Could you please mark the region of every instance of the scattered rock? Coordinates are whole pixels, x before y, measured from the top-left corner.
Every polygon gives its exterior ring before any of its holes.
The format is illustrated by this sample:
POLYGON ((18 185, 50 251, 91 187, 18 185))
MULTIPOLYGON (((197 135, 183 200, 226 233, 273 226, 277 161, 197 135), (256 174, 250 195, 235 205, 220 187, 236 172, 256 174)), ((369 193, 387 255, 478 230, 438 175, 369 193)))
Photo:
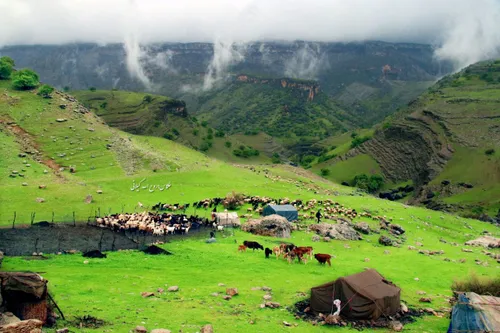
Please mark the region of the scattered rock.
POLYGON ((384 246, 391 246, 393 245, 393 241, 388 237, 383 235, 381 235, 378 240, 379 244, 383 245, 384 246))
POLYGON ((463 258, 458 261, 461 263, 465 263, 466 261, 467 260, 463 258))
POLYGON ((165 329, 159 328, 161 329, 154 329, 150 332, 153 333, 171 333, 171 330, 165 329))
POLYGON ((211 294, 211 296, 218 297, 219 295, 219 293, 217 292, 215 292, 211 294))
POLYGON ((28 319, 30 320, 25 320, 13 323, 0 327, 0 332, 3 333, 42 333, 42 328, 43 322, 39 320, 35 319, 28 319))
POLYGON ((364 262, 368 262, 371 260, 368 258, 364 258, 364 262))
POLYGON ((58 333, 69 333, 69 329, 67 328, 61 328, 63 329, 59 329, 55 332, 58 333))
POLYGON ((46 189, 47 186, 45 185, 39 185, 39 189, 46 189))
POLYGON ((392 330, 398 332, 399 332, 403 330, 403 326, 401 322, 397 321, 390 321, 388 327, 392 330))
POLYGON ((341 319, 340 320, 340 316, 331 314, 325 318, 325 323, 329 325, 334 325, 339 323, 341 319))
POLYGON ((233 296, 238 295, 238 289, 236 288, 227 288, 226 291, 226 295, 233 296))
POLYGON ((100 189, 99 189, 97 190, 96 191, 97 194, 101 194, 104 192, 100 189))
MULTIPOLYGON (((4 313, 0 313, 0 327, 4 325, 7 325, 20 322, 21 320, 12 313, 10 312, 6 312, 4 313)), ((1 300, 1 296, 0 294, 0 298, 1 300)))
POLYGON ((417 295, 426 295, 426 292, 424 291, 417 291, 417 295))
MULTIPOLYGON (((60 122, 65 122, 68 120, 65 118, 59 118, 55 120, 57 121, 56 122, 62 123, 60 122)), ((65 107, 64 104, 63 106, 65 107)))
POLYGON ((223 287, 226 285, 223 283, 219 283, 218 285, 219 287, 223 287))
POLYGON ((28 186, 28 183, 24 182, 23 181, 22 186, 28 186))
POLYGON ((36 202, 41 203, 45 202, 45 199, 43 198, 36 198, 36 202))
POLYGON ((472 250, 464 248, 461 249, 462 252, 470 253, 474 252, 472 250))
POLYGON ((200 331, 200 333, 213 333, 213 328, 211 324, 206 324, 208 325, 203 326, 200 331))
POLYGON ((359 222, 353 226, 355 230, 363 234, 369 234, 371 230, 369 224, 365 222, 359 222))
POLYGON ((494 248, 500 248, 500 238, 498 238, 491 236, 487 235, 481 237, 474 240, 467 241, 464 245, 475 246, 480 246, 494 248))
POLYGON ((157 292, 161 294, 165 292, 166 291, 162 288, 158 288, 157 291, 157 292))
POLYGON ((319 242, 321 239, 321 237, 317 235, 313 235, 315 236, 312 236, 312 241, 315 242, 319 242))
POLYGON ((389 255, 391 252, 388 250, 386 250, 383 252, 385 255, 389 255))
POLYGON ((264 291, 270 292, 271 290, 272 292, 272 288, 271 287, 263 286, 261 289, 264 291))
POLYGON ((226 300, 230 300, 232 297, 228 295, 226 295, 222 297, 224 298, 222 299, 226 300))
POLYGON ((272 300, 272 296, 270 295, 265 295, 264 294, 263 299, 268 301, 272 300))
POLYGON ((274 308, 278 308, 280 307, 280 303, 274 302, 266 302, 265 305, 265 307, 274 308))
POLYGON ((177 286, 172 286, 168 288, 167 291, 171 292, 175 292, 179 291, 179 287, 177 286))
POLYGON ((289 326, 287 327, 292 326, 291 324, 286 321, 283 321, 283 325, 285 326, 289 326))
POLYGON ((331 238, 326 236, 327 237, 323 237, 323 241, 326 242, 330 242, 331 240, 331 238))
POLYGON ((141 296, 145 298, 154 296, 155 294, 152 292, 143 292, 142 291, 141 296))
POLYGON ((143 326, 136 326, 135 331, 135 333, 147 333, 147 329, 143 326))
POLYGON ((89 204, 92 203, 93 199, 92 195, 87 195, 85 199, 85 203, 89 204))
POLYGON ((94 128, 90 128, 90 126, 87 130, 91 132, 94 132, 96 130, 94 128))
POLYGON ((429 297, 423 297, 419 299, 419 302, 427 303, 431 303, 432 301, 433 300, 429 297))
POLYGON ((419 246, 422 247, 424 245, 422 243, 418 242, 414 243, 417 245, 415 246, 419 246))

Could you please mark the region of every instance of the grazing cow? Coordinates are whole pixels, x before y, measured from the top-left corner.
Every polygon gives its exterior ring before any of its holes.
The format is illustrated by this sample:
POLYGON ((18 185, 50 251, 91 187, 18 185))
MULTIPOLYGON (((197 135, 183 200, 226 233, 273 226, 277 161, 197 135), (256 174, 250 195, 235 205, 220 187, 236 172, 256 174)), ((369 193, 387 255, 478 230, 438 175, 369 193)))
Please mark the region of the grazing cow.
POLYGON ((245 245, 239 245, 238 250, 240 252, 245 252, 247 248, 245 245))
POLYGON ((82 256, 84 257, 91 258, 106 258, 107 256, 107 255, 98 250, 91 250, 91 251, 84 252, 82 256))
POLYGON ((327 254, 322 254, 318 253, 318 254, 313 255, 320 264, 325 264, 325 262, 329 264, 330 267, 331 265, 331 261, 330 263, 331 255, 327 254))
POLYGON ((291 264, 296 257, 296 254, 293 252, 287 252, 289 253, 285 253, 284 257, 288 260, 289 264, 291 264))
POLYGON ((276 256, 276 260, 277 259, 281 256, 282 252, 280 247, 278 246, 277 246, 273 248, 273 251, 276 256))
POLYGON ((257 242, 253 241, 244 241, 243 245, 244 244, 247 247, 253 249, 251 250, 259 249, 264 250, 263 246, 257 242))
POLYGON ((269 255, 273 253, 274 252, 270 249, 266 247, 264 251, 265 251, 265 258, 269 258, 269 255))

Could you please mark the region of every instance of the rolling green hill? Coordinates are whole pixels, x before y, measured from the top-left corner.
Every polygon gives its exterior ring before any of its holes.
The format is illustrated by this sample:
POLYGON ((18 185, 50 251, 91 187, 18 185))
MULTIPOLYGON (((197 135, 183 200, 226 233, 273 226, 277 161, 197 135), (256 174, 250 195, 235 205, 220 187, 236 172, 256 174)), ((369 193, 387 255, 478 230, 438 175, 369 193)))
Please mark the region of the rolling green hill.
MULTIPOLYGON (((331 161, 318 164, 316 168, 336 168, 341 161, 361 155, 367 156, 377 162, 386 181, 396 184, 406 182, 412 182, 416 188, 415 196, 410 202, 421 203, 436 209, 468 211, 477 217, 486 212, 495 217, 500 205, 500 61, 490 61, 473 65, 456 74, 445 77, 399 113, 389 118, 379 126, 370 140, 344 154, 342 159, 338 158, 331 161)), ((365 167, 358 168, 358 172, 370 173, 370 163, 364 163, 365 167)))
POLYGON ((270 160, 264 154, 256 156, 239 157, 234 154, 235 150, 245 151, 256 148, 247 144, 209 126, 191 115, 184 101, 169 98, 163 96, 134 92, 111 90, 104 90, 90 91, 72 91, 74 96, 109 125, 132 134, 164 137, 222 160, 240 163, 262 163, 270 160), (243 144, 244 148, 240 148, 243 144))
MULTIPOLYGON (((206 244, 203 234, 160 245, 175 254, 170 256, 149 256, 134 250, 109 252, 107 259, 83 259, 80 254, 68 255, 45 254, 42 260, 25 260, 32 258, 5 256, 1 270, 41 272, 50 281, 49 288, 65 315, 67 321, 59 320, 57 328, 65 327, 82 332, 108 331, 126 332, 142 324, 149 329, 163 327, 176 331, 199 331, 201 326, 210 323, 220 333, 287 332, 294 330, 307 333, 322 332, 327 328, 299 320, 286 308, 305 298, 310 288, 345 275, 357 273, 367 267, 374 268, 402 288, 402 299, 411 307, 421 307, 419 290, 424 290, 432 300, 431 306, 440 312, 446 313, 453 280, 464 276, 464 272, 475 272, 481 279, 498 276, 499 264, 476 248, 465 254, 461 249, 465 241, 476 238, 486 231, 499 238, 498 229, 492 225, 447 214, 378 199, 335 184, 300 168, 284 166, 235 166, 207 156, 176 142, 162 138, 135 135, 110 127, 71 96, 57 91, 48 99, 37 96, 37 90, 25 91, 12 90, 10 81, 0 81, 0 224, 5 227, 44 220, 58 222, 85 221, 99 214, 144 210, 156 202, 194 202, 208 197, 223 196, 233 190, 251 195, 323 200, 330 199, 351 208, 397 221, 406 231, 400 247, 383 247, 378 244, 379 234, 364 235, 361 241, 312 241, 310 232, 295 230, 287 241, 314 248, 317 253, 330 253, 335 256, 330 267, 311 262, 307 264, 288 263, 284 260, 266 259, 260 251, 237 252, 237 245, 246 239, 254 239, 271 248, 283 239, 251 235, 240 230, 217 232, 217 242, 206 244), (273 300, 282 304, 280 309, 261 309, 263 291, 251 289, 258 286, 271 286, 273 300), (105 326, 96 329, 80 328, 78 318, 89 315, 105 320, 105 326), (227 302, 213 292, 225 293, 221 283, 239 289, 239 295, 227 302), (175 285, 181 289, 176 293, 157 293, 154 297, 144 298, 141 293, 175 285), (407 248, 419 243, 428 251, 444 250, 444 255, 425 255, 407 248), (284 326, 283 321, 290 323, 297 328, 284 326), (141 181, 141 187, 131 187, 141 181)), ((419 317, 416 322, 405 325, 405 330, 423 332, 442 332, 450 324, 447 315, 419 317)), ((359 215, 353 222, 365 222, 379 230, 379 221, 359 215)), ((302 215, 300 223, 306 226, 313 221, 302 215)), ((351 332, 351 327, 337 327, 338 332, 351 332)), ((237 211, 241 215, 248 213, 246 204, 237 211)))

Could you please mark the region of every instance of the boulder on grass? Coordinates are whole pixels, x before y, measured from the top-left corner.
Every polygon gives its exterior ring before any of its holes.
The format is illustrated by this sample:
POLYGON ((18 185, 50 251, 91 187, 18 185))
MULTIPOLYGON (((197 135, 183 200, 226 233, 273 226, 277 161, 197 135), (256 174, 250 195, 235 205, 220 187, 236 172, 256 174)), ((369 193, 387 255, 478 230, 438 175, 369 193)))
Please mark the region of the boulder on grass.
POLYGON ((346 222, 341 222, 337 224, 324 223, 314 224, 309 226, 309 229, 324 237, 328 237, 332 239, 341 240, 361 240, 362 238, 360 234, 352 227, 346 222))
POLYGON ((0 327, 0 333, 42 333, 42 330, 43 322, 39 320, 35 319, 31 319, 27 320, 21 321, 14 323, 13 323, 3 326, 0 327))
POLYGON ((242 230, 254 234, 258 235, 275 237, 282 238, 290 238, 291 233, 292 229, 292 224, 285 218, 279 215, 273 214, 260 219, 251 219, 246 223, 242 226, 242 230))
POLYGON ((388 237, 383 235, 381 236, 380 236, 378 241, 379 243, 380 244, 384 246, 391 246, 393 245, 393 241, 388 237))
POLYGON ((234 296, 239 294, 238 289, 236 288, 227 288, 226 290, 226 294, 230 296, 234 296))
POLYGON ((204 326, 203 326, 201 330, 200 329, 200 333, 213 333, 213 329, 212 325, 208 324, 204 326))

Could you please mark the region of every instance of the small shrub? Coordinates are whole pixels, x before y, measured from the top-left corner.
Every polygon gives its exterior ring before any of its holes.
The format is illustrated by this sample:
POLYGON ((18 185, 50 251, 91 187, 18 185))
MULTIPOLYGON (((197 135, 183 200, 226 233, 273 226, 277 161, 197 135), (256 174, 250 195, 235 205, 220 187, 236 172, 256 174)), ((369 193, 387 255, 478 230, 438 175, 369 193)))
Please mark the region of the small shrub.
POLYGON ((194 129, 192 133, 193 133, 194 136, 198 136, 199 132, 199 130, 198 129, 194 129))
POLYGON ((371 193, 377 192, 382 187, 384 183, 384 179, 379 175, 376 175, 368 176, 365 174, 361 174, 355 176, 352 182, 353 186, 357 187, 371 193))
POLYGON ((301 162, 302 165, 308 165, 312 163, 316 158, 316 156, 312 155, 306 155, 302 157, 301 162))
POLYGON ((207 127, 208 123, 207 121, 202 121, 201 123, 202 127, 207 127))
POLYGON ((151 103, 153 99, 154 98, 150 95, 145 95, 143 98, 143 102, 146 103, 151 103))
POLYGON ((174 135, 168 132, 167 132, 165 133, 164 133, 163 137, 166 139, 170 140, 174 140, 175 139, 174 135))
POLYGON ((107 105, 107 102, 106 101, 102 103, 101 102, 100 106, 102 109, 106 109, 107 105))
POLYGON ((242 194, 234 191, 231 193, 227 194, 225 199, 221 202, 226 209, 231 210, 235 210, 242 206, 244 203, 244 199, 246 197, 242 194))
POLYGON ((272 156, 272 159, 271 160, 273 164, 280 164, 281 162, 281 161, 280 157, 278 153, 274 153, 272 156))
POLYGON ((233 144, 229 141, 227 141, 226 140, 225 145, 226 148, 230 148, 232 145, 233 144))
POLYGON ((70 91, 70 87, 68 86, 64 86, 63 91, 65 92, 69 92, 70 91))
POLYGON ((468 277, 461 280, 455 280, 451 287, 453 291, 468 292, 474 292, 480 295, 491 295, 495 297, 500 297, 500 275, 494 278, 478 277, 474 272, 468 277))
POLYGON ((212 140, 213 138, 213 134, 209 133, 206 137, 207 140, 212 140))
POLYGON ((485 152, 486 155, 490 156, 495 154, 495 149, 487 149, 485 152))
POLYGON ((153 126, 156 128, 158 128, 161 124, 161 122, 157 120, 158 121, 155 121, 153 126))
POLYGON ((209 150, 210 149, 210 145, 207 141, 203 141, 200 145, 199 149, 200 151, 205 152, 209 150))
POLYGON ((5 80, 10 78, 13 71, 14 63, 14 62, 11 58, 7 57, 1 57, 0 60, 0 80, 5 80))
POLYGON ((30 90, 36 88, 39 84, 39 77, 37 73, 29 69, 23 69, 16 72, 12 73, 11 78, 12 76, 12 85, 14 89, 19 90, 30 90))
POLYGON ((91 87, 90 86, 89 91, 94 92, 96 91, 96 88, 95 87, 91 87))
POLYGON ((213 134, 213 129, 212 128, 208 128, 207 131, 208 134, 213 134))
POLYGON ((359 135, 355 132, 354 132, 352 133, 351 134, 351 138, 353 139, 357 137, 359 135))
POLYGON ((38 95, 44 98, 51 98, 51 95, 54 90, 54 88, 49 85, 43 84, 38 91, 37 95, 38 95))
POLYGON ((320 171, 322 176, 324 177, 329 175, 330 174, 330 170, 325 168, 322 168, 320 171))
POLYGON ((225 133, 223 131, 219 130, 217 130, 215 134, 215 136, 221 138, 225 136, 225 133))
POLYGON ((180 132, 175 128, 174 128, 171 130, 174 135, 179 136, 180 134, 180 132))
POLYGON ((480 76, 480 79, 486 81, 487 83, 491 83, 494 82, 494 79, 492 74, 490 73, 485 73, 480 76))
POLYGON ((369 136, 365 136, 363 137, 355 137, 351 142, 351 148, 354 148, 359 146, 365 142, 371 139, 370 138, 369 136))

